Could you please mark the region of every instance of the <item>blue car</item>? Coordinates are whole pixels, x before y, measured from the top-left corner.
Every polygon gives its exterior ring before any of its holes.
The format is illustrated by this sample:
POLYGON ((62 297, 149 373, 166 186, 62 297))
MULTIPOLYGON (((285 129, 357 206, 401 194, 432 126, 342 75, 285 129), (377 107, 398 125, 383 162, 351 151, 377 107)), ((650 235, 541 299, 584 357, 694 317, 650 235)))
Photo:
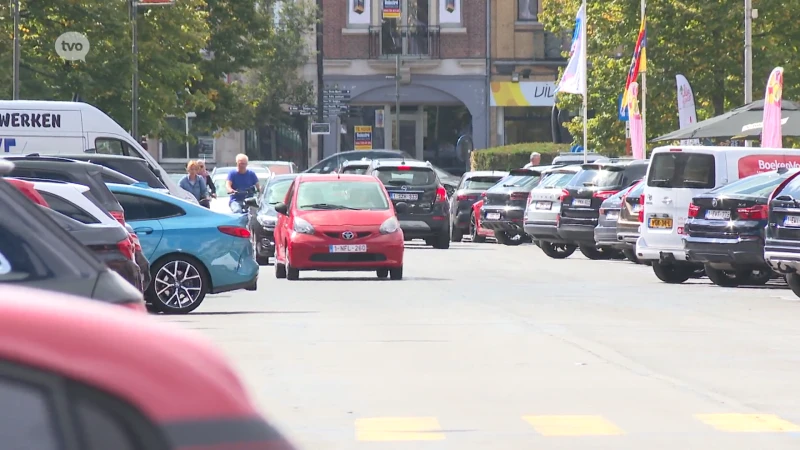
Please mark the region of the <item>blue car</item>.
POLYGON ((241 289, 256 290, 259 267, 255 259, 246 215, 221 214, 155 190, 126 185, 106 183, 124 209, 125 218, 138 236, 144 254, 150 262, 152 281, 145 294, 149 309, 170 314, 186 314, 197 308, 206 295, 241 289))

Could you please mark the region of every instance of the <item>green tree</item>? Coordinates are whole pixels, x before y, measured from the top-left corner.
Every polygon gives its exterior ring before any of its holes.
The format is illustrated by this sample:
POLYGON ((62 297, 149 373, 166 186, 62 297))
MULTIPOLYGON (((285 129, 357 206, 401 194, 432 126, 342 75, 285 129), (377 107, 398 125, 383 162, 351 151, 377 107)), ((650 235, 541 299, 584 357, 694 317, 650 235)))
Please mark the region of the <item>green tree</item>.
MULTIPOLYGON (((125 128, 129 128, 132 66, 130 13, 127 0, 21 0, 21 99, 70 100, 74 93, 79 93, 82 99, 104 110, 125 128), (55 45, 57 37, 68 30, 84 33, 92 46, 84 61, 65 62, 56 54, 55 45)), ((138 11, 140 92, 139 113, 141 132, 146 133, 160 129, 167 115, 181 115, 185 112, 209 106, 206 96, 191 94, 185 90, 192 80, 203 76, 197 66, 198 55, 205 46, 209 36, 203 0, 181 0, 173 6, 142 9, 138 11)), ((12 87, 13 17, 8 1, 0 7, 0 34, 6 37, 0 41, 0 64, 7 69, 0 71, 0 96, 9 100, 12 96, 12 87)))
MULTIPOLYGON (((684 74, 693 87, 699 121, 720 114, 744 103, 743 84, 743 8, 740 0, 721 0, 710 2, 687 2, 671 0, 648 0, 647 5, 647 19, 648 23, 646 120, 648 140, 678 128, 675 74, 684 74)), ((622 152, 625 138, 624 123, 617 120, 617 100, 623 90, 641 20, 639 0, 614 0, 603 2, 589 1, 587 11, 589 72, 588 77, 589 107, 596 115, 588 121, 590 148, 614 154, 622 152)), ((781 64, 786 70, 785 99, 795 95, 800 85, 792 80, 792 74, 797 72, 797 32, 787 12, 800 9, 800 0, 754 0, 754 6, 764 13, 753 24, 754 61, 753 99, 763 99, 767 77, 772 68, 781 64)), ((543 11, 539 17, 549 30, 571 29, 581 0, 542 0, 543 11)), ((579 110, 581 96, 563 94, 557 100, 560 108, 579 110)), ((582 138, 582 118, 576 117, 566 126, 579 143, 582 138)), ((640 96, 642 79, 640 74, 640 96)))

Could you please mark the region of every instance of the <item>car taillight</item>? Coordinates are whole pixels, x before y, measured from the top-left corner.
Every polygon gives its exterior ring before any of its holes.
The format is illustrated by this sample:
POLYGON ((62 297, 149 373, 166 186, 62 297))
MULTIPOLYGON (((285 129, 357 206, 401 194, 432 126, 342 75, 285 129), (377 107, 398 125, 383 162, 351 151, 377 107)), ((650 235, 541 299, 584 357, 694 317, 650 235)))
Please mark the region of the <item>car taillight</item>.
POLYGON ((757 205, 747 208, 741 208, 737 209, 737 213, 740 219, 745 220, 764 220, 768 218, 768 205, 757 205))
POLYGON ((117 247, 120 252, 127 258, 131 260, 135 260, 135 256, 134 245, 130 237, 129 237, 117 243, 117 247))
POLYGON ((114 219, 118 221, 122 226, 125 226, 125 219, 124 212, 115 211, 111 211, 110 213, 114 219))
POLYGON ((526 209, 532 202, 532 193, 529 193, 527 198, 526 205, 526 209))
POLYGON ((436 196, 436 201, 439 202, 443 202, 447 201, 447 193, 446 189, 442 186, 437 187, 436 196))
POLYGON ((563 201, 570 196, 570 194, 568 190, 564 189, 563 188, 560 196, 559 199, 561 202, 565 202, 563 201))
POLYGON ((251 235, 250 231, 246 228, 234 226, 219 226, 218 229, 222 233, 236 237, 244 238, 249 239, 251 235))
POLYGON ((638 220, 640 223, 644 223, 644 216, 645 198, 644 194, 641 194, 639 198, 639 207, 640 207, 638 215, 638 220))
POLYGON ((689 205, 688 212, 688 217, 693 218, 697 217, 700 207, 692 203, 689 205))
POLYGON ((131 234, 130 237, 134 246, 134 250, 138 252, 139 251, 141 251, 141 247, 140 242, 138 238, 139 237, 134 234, 131 234))
POLYGON ((510 194, 510 200, 514 201, 517 200, 525 200, 529 197, 529 193, 525 192, 515 192, 510 194))
POLYGON ((593 193, 593 197, 596 198, 602 199, 604 200, 618 193, 620 191, 598 191, 593 193))
POLYGON ((469 201, 476 200, 478 196, 474 195, 467 195, 461 194, 463 195, 458 195, 457 198, 458 201, 469 201))
POLYGON ((410 171, 411 169, 411 167, 409 166, 399 166, 398 165, 397 170, 402 171, 410 171))

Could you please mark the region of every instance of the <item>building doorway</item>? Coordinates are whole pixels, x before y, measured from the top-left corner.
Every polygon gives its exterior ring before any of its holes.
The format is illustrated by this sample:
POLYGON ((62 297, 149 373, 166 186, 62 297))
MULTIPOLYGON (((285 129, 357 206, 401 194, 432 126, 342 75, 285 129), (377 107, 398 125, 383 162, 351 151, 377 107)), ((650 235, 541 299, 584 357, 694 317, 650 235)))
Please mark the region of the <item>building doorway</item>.
POLYGON ((423 106, 401 106, 399 118, 396 114, 395 108, 391 106, 386 107, 390 112, 387 116, 390 120, 384 125, 391 130, 392 141, 392 149, 404 151, 412 155, 417 159, 422 160, 424 156, 425 120, 423 106), (399 130, 397 130, 397 119, 399 119, 399 130))

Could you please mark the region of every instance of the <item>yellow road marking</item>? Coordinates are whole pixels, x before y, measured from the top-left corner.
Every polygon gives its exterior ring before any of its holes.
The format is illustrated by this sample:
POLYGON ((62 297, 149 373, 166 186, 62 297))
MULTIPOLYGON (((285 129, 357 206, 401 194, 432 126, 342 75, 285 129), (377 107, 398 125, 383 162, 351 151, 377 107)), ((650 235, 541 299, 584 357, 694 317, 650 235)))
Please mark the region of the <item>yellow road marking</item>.
POLYGON ((544 436, 587 436, 610 435, 621 435, 625 433, 615 425, 609 421, 600 416, 586 415, 543 415, 539 416, 523 416, 522 419, 530 424, 539 433, 544 436))
POLYGON ((699 420, 721 431, 732 432, 795 432, 800 431, 800 426, 785 420, 775 415, 767 414, 742 414, 728 413, 726 414, 699 414, 694 416, 699 420))
POLYGON ((367 418, 357 419, 355 423, 356 431, 356 439, 360 441, 432 441, 445 440, 445 435, 441 432, 441 427, 436 417, 383 417, 381 418, 367 418))

